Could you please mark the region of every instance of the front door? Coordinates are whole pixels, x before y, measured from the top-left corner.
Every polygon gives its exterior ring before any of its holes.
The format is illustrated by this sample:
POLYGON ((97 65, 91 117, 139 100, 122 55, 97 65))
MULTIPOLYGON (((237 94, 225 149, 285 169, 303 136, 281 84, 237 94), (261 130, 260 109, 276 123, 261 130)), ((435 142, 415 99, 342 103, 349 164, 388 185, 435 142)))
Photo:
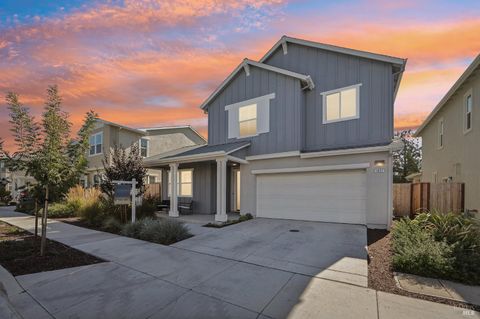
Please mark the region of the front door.
POLYGON ((231 200, 232 205, 231 209, 236 212, 240 211, 240 185, 241 181, 240 176, 240 168, 236 168, 232 170, 232 202, 231 200))

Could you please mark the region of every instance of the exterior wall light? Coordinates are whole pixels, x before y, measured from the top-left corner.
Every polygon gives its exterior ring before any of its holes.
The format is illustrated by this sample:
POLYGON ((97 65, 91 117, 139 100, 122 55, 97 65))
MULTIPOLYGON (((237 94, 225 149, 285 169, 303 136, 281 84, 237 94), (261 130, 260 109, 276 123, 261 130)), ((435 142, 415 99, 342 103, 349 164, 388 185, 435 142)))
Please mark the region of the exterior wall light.
POLYGON ((385 160, 377 160, 375 161, 374 162, 374 166, 377 167, 384 167, 385 165, 385 160))

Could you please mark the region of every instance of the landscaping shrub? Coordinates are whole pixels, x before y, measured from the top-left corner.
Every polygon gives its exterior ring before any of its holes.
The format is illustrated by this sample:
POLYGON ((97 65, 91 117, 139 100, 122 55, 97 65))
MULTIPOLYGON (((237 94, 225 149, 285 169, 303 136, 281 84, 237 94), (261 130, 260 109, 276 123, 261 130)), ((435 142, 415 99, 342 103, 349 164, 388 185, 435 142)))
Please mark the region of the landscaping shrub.
POLYGON ((75 211, 70 206, 65 203, 54 203, 48 206, 48 218, 66 218, 75 216, 75 211))
POLYGON ((435 213, 420 213, 414 220, 406 219, 398 221, 395 225, 392 232, 393 264, 395 270, 420 275, 455 280, 472 284, 480 284, 480 274, 478 270, 480 266, 480 230, 476 219, 465 216, 453 214, 440 214, 435 213))
POLYGON ((120 233, 124 225, 116 218, 112 216, 110 216, 105 219, 102 226, 102 229, 108 232, 115 233, 117 234, 120 233))
POLYGON ((189 232, 187 227, 184 224, 174 220, 164 219, 156 220, 158 219, 144 218, 146 219, 139 220, 133 223, 129 223, 123 226, 122 234, 126 236, 148 241, 166 245, 169 245, 192 236, 189 232))
POLYGON ((137 207, 137 218, 141 219, 144 218, 152 218, 155 216, 155 212, 159 209, 157 209, 157 205, 160 201, 160 198, 159 198, 155 196, 145 196, 142 201, 142 205, 139 207, 137 207))

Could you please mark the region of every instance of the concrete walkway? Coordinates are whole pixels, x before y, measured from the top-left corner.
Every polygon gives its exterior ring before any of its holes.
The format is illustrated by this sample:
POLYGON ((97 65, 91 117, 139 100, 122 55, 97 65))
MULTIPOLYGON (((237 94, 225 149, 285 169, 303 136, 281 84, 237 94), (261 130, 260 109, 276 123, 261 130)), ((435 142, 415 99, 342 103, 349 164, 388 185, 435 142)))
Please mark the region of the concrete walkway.
MULTIPOLYGON (((471 318, 480 318, 480 314, 468 312, 449 306, 385 293, 358 286, 306 275, 257 264, 185 249, 180 247, 164 246, 82 228, 50 220, 48 227, 48 237, 109 261, 104 263, 16 277, 22 288, 39 303, 34 305, 43 308, 54 318, 264 318, 471 318)), ((28 230, 33 229, 33 217, 16 213, 9 209, 0 207, 0 220, 7 222, 28 230)), ((26 319, 38 317, 24 315, 26 319)))
POLYGON ((480 305, 480 286, 470 286, 456 282, 425 277, 401 273, 396 273, 395 278, 400 288, 411 292, 439 297, 468 303, 476 305, 480 305))

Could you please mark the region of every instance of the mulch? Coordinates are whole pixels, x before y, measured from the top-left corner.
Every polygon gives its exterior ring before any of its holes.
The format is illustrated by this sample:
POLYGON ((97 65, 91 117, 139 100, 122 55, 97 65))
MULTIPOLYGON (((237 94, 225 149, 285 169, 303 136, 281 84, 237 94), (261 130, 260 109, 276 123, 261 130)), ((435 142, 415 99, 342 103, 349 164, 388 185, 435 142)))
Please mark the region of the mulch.
POLYGON ((377 290, 409 297, 426 300, 458 307, 480 311, 480 306, 464 303, 443 298, 408 292, 398 287, 394 278, 392 262, 391 235, 387 230, 368 229, 367 233, 368 243, 368 287, 377 290))
POLYGON ((40 250, 41 238, 33 235, 21 229, 0 221, 0 264, 9 271, 12 275, 16 276, 41 272, 94 264, 105 261, 103 260, 60 243, 52 240, 47 239, 46 252, 44 256, 40 256, 40 250))

